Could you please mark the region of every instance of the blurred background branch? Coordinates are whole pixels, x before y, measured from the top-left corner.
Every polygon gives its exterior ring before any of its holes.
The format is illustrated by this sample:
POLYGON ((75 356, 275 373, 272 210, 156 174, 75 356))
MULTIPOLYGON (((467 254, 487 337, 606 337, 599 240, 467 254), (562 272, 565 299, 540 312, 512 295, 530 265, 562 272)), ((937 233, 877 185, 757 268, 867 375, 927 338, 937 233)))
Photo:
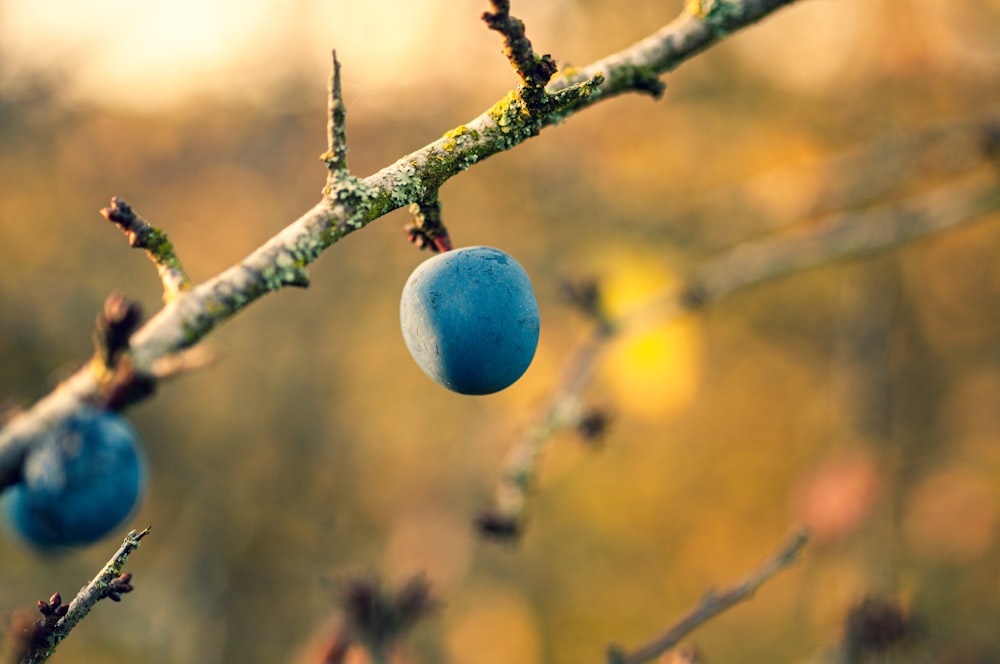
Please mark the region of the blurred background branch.
MULTIPOLYGON (((673 284, 662 293, 613 319, 598 315, 593 331, 567 359, 561 380, 551 399, 519 442, 508 452, 496 499, 497 510, 479 516, 479 531, 488 536, 512 537, 522 532, 528 500, 545 450, 555 434, 565 427, 577 427, 585 412, 582 406, 584 393, 603 355, 602 348, 620 333, 633 333, 703 308, 745 288, 835 261, 865 258, 920 238, 986 219, 1000 207, 1000 180, 996 163, 987 162, 971 172, 928 191, 888 203, 835 214, 753 242, 745 242, 695 268, 679 287, 673 284)), ((984 157, 994 157, 990 151, 979 151, 984 157)), ((601 296, 595 294, 584 305, 601 296)), ((841 170, 841 163, 831 167, 841 170)))
POLYGON ((742 580, 727 588, 709 591, 698 604, 675 623, 648 643, 628 652, 616 646, 611 648, 608 658, 608 664, 639 664, 656 659, 675 646, 695 629, 735 605, 751 598, 759 588, 777 574, 798 560, 799 554, 808 541, 807 531, 799 530, 789 536, 776 552, 748 573, 742 580))

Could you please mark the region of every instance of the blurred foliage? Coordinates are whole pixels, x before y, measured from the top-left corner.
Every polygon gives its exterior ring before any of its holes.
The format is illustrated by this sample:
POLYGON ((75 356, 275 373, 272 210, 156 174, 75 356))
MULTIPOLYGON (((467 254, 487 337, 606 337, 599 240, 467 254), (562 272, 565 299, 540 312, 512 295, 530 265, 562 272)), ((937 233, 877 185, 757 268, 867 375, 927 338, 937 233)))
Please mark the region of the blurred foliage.
MULTIPOLYGON (((996 218, 860 263, 840 263, 753 289, 676 326, 614 346, 585 400, 613 413, 603 446, 585 446, 562 434, 546 457, 524 541, 513 548, 476 540, 470 523, 491 498, 505 450, 549 393, 572 346, 587 335, 587 322, 559 299, 563 279, 596 277, 616 303, 643 296, 721 249, 838 207, 865 206, 864 184, 896 178, 892 195, 920 190, 976 166, 974 147, 897 162, 887 146, 935 127, 950 138, 967 122, 1000 110, 1000 3, 975 0, 801 2, 669 74, 666 97, 612 99, 453 179, 440 192, 454 243, 495 245, 514 255, 533 277, 544 321, 538 355, 522 381, 499 395, 469 399, 432 385, 408 357, 398 329, 398 295, 409 272, 425 257, 405 241, 406 214, 397 211, 332 248, 312 269, 312 287, 266 298, 211 335, 216 365, 169 383, 131 414, 148 448, 152 485, 134 525, 154 528, 130 563, 136 589, 121 606, 100 606, 58 651, 59 662, 313 662, 336 612, 330 584, 351 569, 372 570, 394 585, 424 571, 444 605, 405 640, 404 662, 598 662, 608 642, 635 645, 659 631, 710 588, 733 580, 774 547, 791 525, 805 519, 817 530, 804 562, 693 636, 706 662, 822 661, 841 639, 847 614, 871 593, 895 598, 924 625, 911 661, 980 662, 1000 660, 1000 293, 1000 221, 996 218), (850 146, 875 146, 863 169, 841 172, 828 166, 850 146)), ((154 313, 161 299, 153 268, 96 212, 115 194, 169 233, 193 279, 205 279, 236 261, 319 200, 325 144, 324 78, 304 78, 290 65, 277 103, 201 97, 156 113, 66 102, 59 73, 4 77, 0 110, 0 395, 8 406, 29 405, 90 355, 92 322, 108 292, 121 288, 154 313)), ((357 79, 343 56, 351 167, 366 175, 482 111, 514 81, 493 47, 476 50, 463 71, 381 80, 357 79)), ((582 65, 655 30, 680 6, 577 0, 528 30, 539 48, 582 65)), ((0 540, 0 612, 9 613, 59 589, 65 598, 90 578, 118 544, 114 539, 72 555, 45 558, 7 538, 0 540)), ((472 17, 454 38, 471 45, 493 39, 472 17)))

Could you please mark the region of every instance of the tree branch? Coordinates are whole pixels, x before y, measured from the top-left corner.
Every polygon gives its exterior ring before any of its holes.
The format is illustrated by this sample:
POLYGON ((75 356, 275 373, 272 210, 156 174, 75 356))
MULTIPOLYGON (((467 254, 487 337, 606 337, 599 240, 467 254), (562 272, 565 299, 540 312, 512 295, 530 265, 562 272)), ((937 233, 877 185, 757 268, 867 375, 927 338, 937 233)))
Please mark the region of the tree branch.
POLYGON ((720 592, 710 592, 696 606, 670 627, 648 643, 629 653, 625 653, 619 648, 613 646, 609 650, 607 664, 640 664, 654 659, 679 643, 679 641, 701 625, 735 605, 752 597, 757 589, 778 573, 796 561, 800 552, 809 539, 805 530, 794 532, 778 551, 752 571, 739 582, 733 586, 720 592))
MULTIPOLYGON (((725 34, 749 25, 795 0, 716 0, 697 17, 686 9, 680 17, 647 39, 581 70, 569 71, 549 82, 544 104, 530 108, 515 90, 478 117, 363 180, 347 173, 340 149, 343 145, 342 118, 336 101, 338 72, 335 64, 331 84, 331 114, 334 165, 321 201, 236 265, 173 298, 130 338, 130 354, 136 374, 153 374, 156 362, 196 345, 218 325, 264 295, 288 286, 305 286, 308 282, 306 266, 337 241, 389 212, 407 204, 433 200, 443 182, 485 158, 510 149, 571 114, 609 96, 627 91, 649 92, 652 79, 715 43, 725 34)), ((16 479, 26 450, 44 429, 64 419, 99 391, 99 379, 86 365, 29 409, 12 419, 0 432, 0 489, 16 479)))
POLYGON ((55 651, 60 642, 66 638, 74 627, 85 617, 97 602, 105 598, 120 601, 120 595, 131 591, 131 575, 121 572, 130 554, 140 546, 140 541, 151 531, 149 527, 140 532, 132 531, 126 536, 122 545, 96 576, 85 586, 79 592, 68 606, 62 604, 57 592, 48 603, 39 601, 39 606, 46 618, 35 625, 35 633, 30 637, 28 650, 19 658, 19 664, 39 664, 46 661, 55 651), (50 620, 57 615, 61 616, 55 621, 50 620))

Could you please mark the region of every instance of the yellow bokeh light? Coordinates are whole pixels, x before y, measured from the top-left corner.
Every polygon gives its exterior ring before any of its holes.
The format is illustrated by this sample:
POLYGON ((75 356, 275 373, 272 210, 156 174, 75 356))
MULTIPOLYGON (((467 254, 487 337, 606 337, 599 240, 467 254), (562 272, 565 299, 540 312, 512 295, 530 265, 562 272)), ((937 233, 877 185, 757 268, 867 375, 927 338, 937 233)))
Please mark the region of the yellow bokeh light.
POLYGON ((652 303, 656 297, 679 285, 677 277, 669 271, 664 257, 619 257, 603 283, 603 292, 609 313, 614 319, 627 314, 632 323, 621 330, 620 336, 613 342, 603 366, 602 375, 614 398, 616 410, 645 417, 654 417, 672 414, 688 405, 696 393, 699 380, 702 348, 702 334, 699 320, 691 315, 657 321, 658 305, 652 303), (643 315, 631 317, 634 312, 643 315))
POLYGON ((617 345, 608 356, 610 366, 607 374, 610 385, 616 394, 616 407, 638 415, 653 416, 677 412, 691 401, 696 391, 699 371, 694 352, 699 343, 697 326, 691 317, 632 337, 617 345))
POLYGON ((170 3, 129 3, 122 0, 97 0, 86 3, 67 3, 56 0, 16 1, 5 7, 4 23, 0 27, 4 57, 26 71, 61 69, 71 62, 73 74, 59 90, 69 98, 127 107, 159 110, 161 105, 176 102, 186 95, 203 94, 236 86, 249 87, 271 77, 275 61, 287 66, 288 56, 284 34, 291 26, 274 2, 242 3, 232 0, 176 0, 170 3), (39 35, 47 43, 46 49, 36 48, 39 35))
MULTIPOLYGON (((1 74, 73 71, 59 83, 62 97, 103 106, 161 112, 165 108, 210 98, 245 98, 272 107, 285 101, 275 84, 290 80, 314 81, 320 95, 330 70, 330 50, 335 48, 344 67, 345 92, 354 104, 399 106, 398 89, 422 86, 430 79, 437 84, 470 86, 469 71, 476 71, 473 83, 488 81, 499 86, 509 81, 509 70, 499 53, 499 40, 490 37, 478 17, 488 5, 482 0, 427 0, 417 3, 401 3, 394 0, 258 0, 249 4, 238 0, 174 0, 168 3, 138 3, 127 0, 95 0, 85 3, 68 3, 63 0, 12 0, 0 5, 0 56, 7 66, 1 74)), ((538 37, 562 25, 566 17, 559 1, 518 9, 538 37)))

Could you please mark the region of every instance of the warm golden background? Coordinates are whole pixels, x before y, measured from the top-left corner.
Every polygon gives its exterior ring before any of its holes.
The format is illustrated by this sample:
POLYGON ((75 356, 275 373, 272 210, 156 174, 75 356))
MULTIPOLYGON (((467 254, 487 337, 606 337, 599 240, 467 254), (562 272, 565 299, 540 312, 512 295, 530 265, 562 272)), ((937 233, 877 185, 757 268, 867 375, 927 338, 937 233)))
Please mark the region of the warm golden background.
MULTIPOLYGON (((502 394, 478 399, 451 394, 431 383, 409 358, 398 330, 398 295, 408 274, 424 257, 404 240, 405 213, 395 212, 335 246, 312 268, 312 287, 267 297, 210 336, 217 364, 171 383, 131 413, 148 449, 152 485, 133 526, 154 526, 130 565, 137 589, 122 605, 101 604, 59 650, 58 662, 303 662, 334 621, 333 586, 350 571, 372 570, 394 584, 425 571, 444 605, 404 643, 405 662, 556 664, 601 661, 610 641, 633 647, 663 628, 710 589, 736 579, 803 520, 818 532, 802 563, 692 637, 707 662, 815 662, 838 644, 847 611, 868 593, 892 598, 919 617, 922 628, 907 661, 956 664, 1000 661, 1000 218, 860 262, 842 262, 741 293, 680 324, 618 341, 585 398, 613 413, 612 428, 597 450, 560 435, 547 458, 524 541, 513 548, 477 540, 469 523, 490 501, 505 451, 541 405, 588 323, 558 298, 561 279, 596 276, 616 308, 658 289, 716 252, 798 220, 820 190, 840 184, 819 179, 828 160, 855 146, 877 146, 1000 113, 1000 3, 996 0, 812 0, 798 3, 669 74, 662 101, 635 96, 608 101, 451 180, 441 191, 446 221, 457 245, 490 244, 513 254, 532 275, 544 320, 538 355, 523 380, 502 394)), ((119 288, 155 311, 160 293, 154 270, 96 211, 116 194, 170 234, 192 278, 204 279, 235 262, 317 201, 324 178, 325 93, 330 47, 342 59, 352 168, 364 176, 483 111, 515 83, 498 41, 478 20, 486 0, 103 1, 0 0, 0 396, 9 407, 31 403, 89 356, 92 321, 107 293, 119 288)), ((651 32, 678 13, 681 1, 514 1, 536 45, 564 63, 586 64, 651 32)), ((116 537, 72 556, 41 557, 6 537, 0 539, 0 612, 8 614, 58 590, 71 597, 121 541, 116 537)), ((892 191, 912 194, 955 175, 945 158, 897 159, 889 147, 849 175, 859 183, 902 174, 892 191)), ((965 169, 979 157, 947 153, 965 169)))

